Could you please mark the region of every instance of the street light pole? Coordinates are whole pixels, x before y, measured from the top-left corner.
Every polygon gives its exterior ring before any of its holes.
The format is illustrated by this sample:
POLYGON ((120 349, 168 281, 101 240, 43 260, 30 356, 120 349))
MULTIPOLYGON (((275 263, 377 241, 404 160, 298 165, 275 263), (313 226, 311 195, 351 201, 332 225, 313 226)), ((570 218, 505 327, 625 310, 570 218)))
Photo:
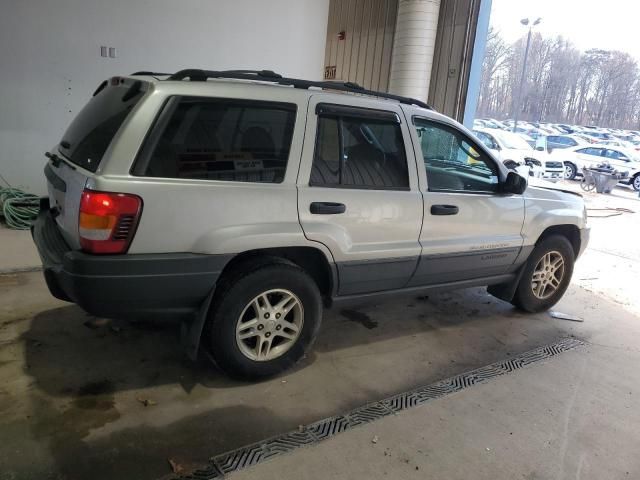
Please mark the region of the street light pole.
POLYGON ((526 72, 527 63, 533 27, 539 24, 542 20, 539 16, 530 26, 530 20, 527 18, 521 20, 521 24, 529 27, 524 55, 522 71, 517 95, 514 108, 514 119, 513 132, 516 133, 519 113, 521 108, 522 97, 522 93, 526 72))

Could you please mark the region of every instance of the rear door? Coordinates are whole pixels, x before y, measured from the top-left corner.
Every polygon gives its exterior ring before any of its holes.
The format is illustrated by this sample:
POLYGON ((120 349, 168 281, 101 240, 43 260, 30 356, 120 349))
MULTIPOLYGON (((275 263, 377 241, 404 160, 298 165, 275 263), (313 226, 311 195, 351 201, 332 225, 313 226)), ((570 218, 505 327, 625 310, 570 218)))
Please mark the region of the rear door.
POLYGON ((419 236, 422 223, 422 198, 418 188, 415 159, 406 123, 398 105, 390 102, 381 108, 381 102, 344 95, 315 95, 310 98, 302 159, 298 180, 298 207, 300 221, 306 237, 323 244, 331 251, 338 270, 339 280, 338 295, 346 295, 403 288, 414 271, 420 254, 419 236))
POLYGON ((420 238, 422 253, 418 267, 409 285, 425 285, 467 280, 511 272, 523 245, 522 229, 525 211, 523 195, 503 194, 499 192, 499 169, 494 159, 484 153, 471 137, 456 127, 430 119, 413 116, 411 130, 420 159, 418 166, 424 200, 424 220, 420 238))
POLYGON ((56 220, 67 242, 74 248, 79 248, 78 227, 79 206, 82 192, 89 177, 98 172, 102 161, 112 141, 132 109, 136 106, 146 88, 143 81, 114 77, 100 85, 88 103, 78 114, 67 129, 60 142, 50 153, 50 160, 45 167, 45 176, 47 181, 50 205, 54 210, 56 220))

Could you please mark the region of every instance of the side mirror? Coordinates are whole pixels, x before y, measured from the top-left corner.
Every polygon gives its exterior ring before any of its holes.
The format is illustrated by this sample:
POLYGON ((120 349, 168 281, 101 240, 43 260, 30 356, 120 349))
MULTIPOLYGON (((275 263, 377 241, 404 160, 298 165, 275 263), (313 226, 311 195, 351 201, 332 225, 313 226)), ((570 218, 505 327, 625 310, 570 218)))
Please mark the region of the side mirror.
POLYGON ((535 150, 539 151, 543 151, 545 150, 544 146, 536 146, 535 150))
POLYGON ((502 186, 502 193, 518 194, 522 194, 526 190, 527 186, 527 179, 523 177, 514 171, 509 171, 506 178, 502 186))

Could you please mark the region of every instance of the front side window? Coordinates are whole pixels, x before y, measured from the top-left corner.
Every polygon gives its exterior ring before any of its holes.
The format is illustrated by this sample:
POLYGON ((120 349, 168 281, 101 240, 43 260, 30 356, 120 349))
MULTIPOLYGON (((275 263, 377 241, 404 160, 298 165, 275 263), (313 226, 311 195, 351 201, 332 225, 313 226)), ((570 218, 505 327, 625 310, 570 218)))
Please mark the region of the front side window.
POLYGON ((414 123, 420 143, 430 191, 481 192, 497 192, 499 187, 498 167, 490 158, 474 147, 470 139, 461 132, 451 127, 432 121, 416 118, 414 123))
POLYGON ((243 182, 278 183, 283 181, 287 165, 295 121, 296 106, 292 104, 226 99, 206 99, 195 97, 182 97, 173 105, 167 122, 158 138, 146 145, 141 158, 134 168, 134 174, 153 177, 196 179, 243 182))
POLYGON ((356 115, 357 109, 352 113, 344 109, 336 113, 319 113, 316 143, 310 181, 310 186, 404 190, 409 188, 407 159, 400 125, 395 114, 381 115, 369 119, 365 110, 356 115))

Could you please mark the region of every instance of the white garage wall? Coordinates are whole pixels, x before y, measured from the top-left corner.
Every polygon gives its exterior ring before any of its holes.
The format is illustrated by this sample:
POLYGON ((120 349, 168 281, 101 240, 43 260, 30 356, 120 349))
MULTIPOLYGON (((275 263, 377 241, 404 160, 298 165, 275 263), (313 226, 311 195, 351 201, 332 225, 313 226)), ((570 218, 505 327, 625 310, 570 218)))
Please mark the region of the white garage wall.
POLYGON ((43 153, 59 140, 66 127, 100 82, 110 76, 144 70, 173 72, 187 67, 217 69, 240 68, 268 68, 287 75, 316 79, 322 78, 329 0, 0 0, 0 147, 0 175, 13 185, 38 194, 46 193, 42 170, 46 161, 43 153), (115 47, 118 51, 115 59, 100 57, 100 45, 115 47))

